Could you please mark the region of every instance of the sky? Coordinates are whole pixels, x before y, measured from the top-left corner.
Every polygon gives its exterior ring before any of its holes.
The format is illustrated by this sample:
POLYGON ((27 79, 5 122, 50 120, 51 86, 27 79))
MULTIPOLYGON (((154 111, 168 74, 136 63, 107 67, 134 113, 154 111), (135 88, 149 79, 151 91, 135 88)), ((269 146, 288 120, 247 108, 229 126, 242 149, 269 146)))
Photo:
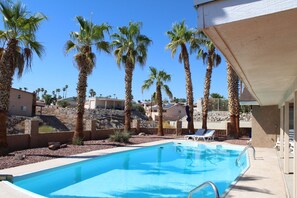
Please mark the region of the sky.
MULTIPOLYGON (((172 29, 173 24, 184 20, 189 28, 195 28, 197 21, 197 13, 194 7, 193 0, 151 0, 147 1, 133 0, 46 0, 39 1, 34 0, 23 0, 23 2, 31 13, 41 12, 49 18, 42 23, 37 33, 37 40, 45 46, 45 53, 40 60, 36 54, 33 59, 32 68, 24 73, 24 75, 19 79, 15 76, 13 82, 13 87, 18 89, 26 87, 28 92, 32 92, 38 88, 45 88, 50 95, 53 90, 60 89, 68 85, 67 97, 76 96, 76 90, 78 78, 78 71, 73 59, 74 53, 64 54, 64 44, 70 39, 69 32, 80 30, 75 18, 77 16, 82 16, 87 19, 98 25, 106 22, 113 27, 111 33, 117 32, 117 28, 123 26, 127 26, 130 21, 143 23, 141 33, 150 38, 152 42, 148 49, 148 54, 147 61, 144 67, 136 66, 133 74, 132 93, 135 101, 149 99, 154 91, 155 87, 144 91, 142 94, 141 87, 144 81, 149 77, 149 67, 152 66, 164 71, 171 75, 172 80, 168 84, 175 98, 186 98, 186 90, 184 66, 178 60, 179 48, 174 58, 171 55, 171 51, 165 49, 166 45, 170 42, 166 32, 172 29)), ((89 90, 94 89, 97 95, 116 97, 123 100, 125 96, 124 67, 119 68, 115 61, 114 55, 96 52, 96 65, 92 73, 88 78, 87 97, 89 94, 89 90)), ((192 78, 194 98, 195 102, 198 99, 203 97, 203 91, 206 68, 202 60, 196 59, 196 54, 190 55, 190 63, 192 78)), ((221 65, 213 70, 212 80, 210 93, 219 93, 227 98, 227 87, 226 64, 223 58, 221 65)), ((105 39, 109 40, 109 36, 105 39)))

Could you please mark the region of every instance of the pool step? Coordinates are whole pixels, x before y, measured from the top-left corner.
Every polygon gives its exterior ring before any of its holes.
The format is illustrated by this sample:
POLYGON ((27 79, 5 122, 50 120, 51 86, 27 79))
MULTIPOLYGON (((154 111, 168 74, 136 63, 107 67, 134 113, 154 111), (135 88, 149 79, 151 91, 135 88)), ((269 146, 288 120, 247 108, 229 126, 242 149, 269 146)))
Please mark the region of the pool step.
POLYGON ((13 175, 5 174, 0 174, 0 181, 8 181, 12 183, 13 181, 13 175))

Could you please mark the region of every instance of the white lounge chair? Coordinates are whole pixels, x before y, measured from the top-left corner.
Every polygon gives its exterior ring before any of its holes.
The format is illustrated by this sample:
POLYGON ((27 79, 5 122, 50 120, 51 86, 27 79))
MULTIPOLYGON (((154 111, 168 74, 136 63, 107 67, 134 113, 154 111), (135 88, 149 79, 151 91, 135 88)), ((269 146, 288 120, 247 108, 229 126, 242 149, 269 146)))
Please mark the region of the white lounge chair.
POLYGON ((199 129, 194 133, 196 134, 189 135, 185 135, 184 138, 187 139, 193 139, 194 140, 197 135, 199 136, 203 135, 203 134, 205 131, 205 129, 199 129))
POLYGON ((197 135, 195 136, 195 140, 198 141, 199 139, 203 139, 205 141, 210 140, 214 140, 214 136, 215 130, 207 130, 207 132, 203 135, 197 135))
MULTIPOLYGON (((294 129, 290 129, 289 132, 289 147, 292 149, 294 146, 294 136, 295 134, 294 129)), ((280 144, 280 140, 278 136, 277 139, 276 143, 274 147, 275 148, 279 150, 280 144)))

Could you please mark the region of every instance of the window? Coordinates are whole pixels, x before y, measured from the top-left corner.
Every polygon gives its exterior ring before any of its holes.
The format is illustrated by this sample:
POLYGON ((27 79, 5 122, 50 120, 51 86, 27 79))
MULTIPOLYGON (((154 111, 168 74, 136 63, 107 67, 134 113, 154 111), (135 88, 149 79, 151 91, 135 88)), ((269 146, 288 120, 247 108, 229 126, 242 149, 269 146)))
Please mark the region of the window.
POLYGON ((18 95, 17 98, 20 99, 21 97, 21 95, 18 95))
POLYGON ((27 109, 27 107, 25 106, 21 106, 21 111, 26 111, 27 109))

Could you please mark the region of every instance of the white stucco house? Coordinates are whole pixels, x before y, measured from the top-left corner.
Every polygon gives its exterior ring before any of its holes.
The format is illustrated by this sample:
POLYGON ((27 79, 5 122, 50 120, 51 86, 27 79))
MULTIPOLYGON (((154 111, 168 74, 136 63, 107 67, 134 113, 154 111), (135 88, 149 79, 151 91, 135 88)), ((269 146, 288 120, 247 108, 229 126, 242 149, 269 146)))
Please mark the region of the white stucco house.
POLYGON ((123 110, 125 105, 125 100, 117 99, 113 98, 99 97, 90 97, 92 98, 88 98, 85 103, 85 108, 88 109, 94 109, 98 108, 109 109, 114 109, 123 110))
MULTIPOLYGON (((185 106, 184 104, 176 103, 174 104, 167 104, 163 106, 163 120, 171 121, 175 121, 180 119, 186 115, 185 106)), ((158 105, 154 105, 154 106, 146 108, 146 115, 154 120, 158 120, 158 105)))

